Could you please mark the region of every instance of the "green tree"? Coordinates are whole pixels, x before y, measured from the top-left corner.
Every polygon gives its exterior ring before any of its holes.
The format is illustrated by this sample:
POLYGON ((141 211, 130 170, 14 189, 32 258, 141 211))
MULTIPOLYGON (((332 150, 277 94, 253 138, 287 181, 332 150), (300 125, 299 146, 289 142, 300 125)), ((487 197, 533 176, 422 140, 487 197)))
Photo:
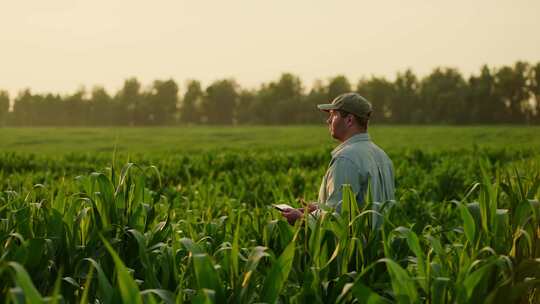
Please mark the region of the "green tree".
POLYGON ((73 125, 68 122, 69 116, 66 110, 66 101, 58 94, 49 93, 44 96, 39 95, 35 95, 31 98, 33 98, 34 107, 33 111, 36 113, 34 122, 36 125, 61 126, 66 125, 73 125))
POLYGON ((65 117, 66 119, 64 123, 67 125, 77 126, 86 125, 88 124, 88 114, 89 114, 87 102, 84 97, 86 93, 84 88, 81 88, 73 94, 69 95, 64 101, 65 117))
POLYGON ((328 100, 332 100, 336 97, 344 93, 351 92, 351 85, 346 77, 342 75, 338 75, 338 76, 331 78, 328 85, 327 94, 327 98, 328 100))
POLYGON ((175 115, 177 110, 178 98, 178 86, 174 80, 170 79, 169 80, 163 81, 158 80, 154 81, 152 94, 150 99, 151 101, 151 105, 149 110, 150 116, 148 117, 150 123, 154 124, 167 125, 175 123, 175 115))
POLYGON ((258 122, 254 116, 254 108, 256 96, 256 92, 248 90, 243 90, 239 93, 238 100, 238 104, 236 108, 235 114, 236 120, 239 124, 250 124, 258 122))
POLYGON ((463 115, 466 111, 466 88, 467 84, 461 75, 456 69, 450 68, 436 68, 432 73, 422 80, 420 90, 420 94, 422 105, 425 110, 425 123, 433 123, 437 124, 444 123, 461 123, 465 122, 463 115))
POLYGON ((141 83, 134 77, 125 80, 123 87, 117 94, 115 97, 115 117, 117 121, 117 124, 126 125, 134 125, 146 122, 141 118, 145 116, 142 108, 143 96, 141 92, 141 83))
POLYGON ((530 92, 533 97, 534 101, 534 120, 536 124, 540 124, 540 62, 537 63, 537 64, 531 67, 530 72, 530 84, 529 88, 530 92))
POLYGON ((255 113, 262 123, 271 124, 284 124, 299 122, 299 113, 305 110, 302 103, 303 95, 303 89, 301 81, 298 77, 289 73, 284 73, 277 82, 272 82, 267 85, 263 85, 259 91, 255 113))
POLYGON ((505 105, 506 111, 504 115, 501 119, 502 122, 512 123, 527 122, 526 113, 530 110, 529 97, 529 91, 527 87, 528 75, 528 65, 523 62, 517 62, 514 67, 504 66, 497 71, 495 75, 495 91, 502 99, 505 105))
POLYGON ((392 114, 391 119, 392 122, 403 124, 404 123, 419 123, 424 120, 423 116, 424 114, 419 95, 419 81, 415 74, 408 68, 404 73, 398 73, 394 82, 394 94, 391 109, 392 114))
POLYGON ((360 94, 371 102, 374 108, 374 112, 371 117, 372 121, 383 122, 387 122, 391 121, 393 100, 395 93, 393 83, 390 82, 383 78, 372 77, 370 80, 361 80, 358 85, 357 90, 360 94))
POLYGON ((463 113, 468 116, 468 123, 497 123, 505 114, 505 106, 503 100, 495 93, 495 79, 490 69, 485 64, 481 69, 480 75, 477 76, 473 75, 469 78, 468 84, 467 105, 467 113, 463 113))
POLYGON ((317 109, 317 104, 328 103, 331 101, 331 97, 329 97, 328 91, 329 91, 322 81, 318 80, 313 84, 311 89, 305 97, 301 107, 302 108, 298 113, 298 123, 310 123, 317 124, 326 123, 326 119, 329 118, 327 114, 317 109))
POLYGON ((187 85, 187 89, 182 100, 182 103, 180 117, 180 121, 187 124, 194 123, 200 123, 200 108, 204 94, 200 82, 195 80, 190 80, 187 85))
POLYGON ((224 79, 225 80, 220 80, 213 83, 206 89, 206 93, 203 98, 202 107, 202 113, 203 121, 210 124, 221 124, 219 125, 232 124, 234 121, 234 112, 238 96, 237 89, 237 85, 234 80, 224 79))
POLYGON ((89 111, 90 120, 90 124, 95 125, 113 125, 115 120, 114 113, 112 98, 103 87, 97 87, 92 88, 91 95, 89 102, 90 106, 89 111))
MULTIPOLYGON (((112 97, 101 87, 94 88, 89 95, 83 90, 63 96, 49 93, 34 94, 28 89, 20 92, 13 100, 13 112, 8 114, 9 97, 6 92, 0 90, 0 124, 6 124, 7 114, 11 124, 28 126, 49 125, 57 126, 70 125, 128 125, 173 124, 179 120, 183 123, 242 124, 271 124, 322 123, 326 115, 316 110, 316 104, 329 102, 338 95, 351 91, 351 85, 345 76, 339 75, 324 81, 317 81, 306 95, 299 77, 286 72, 275 81, 263 84, 256 90, 243 90, 232 80, 215 81, 204 91, 197 80, 189 81, 180 105, 178 98, 178 86, 173 79, 154 81, 151 86, 143 90, 139 81, 135 78, 126 79, 122 88, 112 97)), ((389 123, 447 123, 457 124, 472 123, 540 123, 540 63, 533 65, 523 62, 518 62, 513 65, 494 69, 484 65, 479 74, 470 76, 466 82, 457 69, 437 68, 429 75, 419 80, 410 69, 398 74, 392 83, 384 78, 374 77, 359 81, 356 90, 372 102, 375 108, 374 121, 389 123)))
POLYGON ((34 125, 34 114, 33 110, 34 106, 33 103, 34 99, 30 89, 26 89, 20 92, 19 92, 14 101, 14 109, 13 113, 15 118, 15 124, 25 126, 30 126, 34 125))
POLYGON ((9 106, 10 100, 8 92, 4 91, 0 91, 0 126, 8 124, 7 123, 7 119, 9 110, 9 106))

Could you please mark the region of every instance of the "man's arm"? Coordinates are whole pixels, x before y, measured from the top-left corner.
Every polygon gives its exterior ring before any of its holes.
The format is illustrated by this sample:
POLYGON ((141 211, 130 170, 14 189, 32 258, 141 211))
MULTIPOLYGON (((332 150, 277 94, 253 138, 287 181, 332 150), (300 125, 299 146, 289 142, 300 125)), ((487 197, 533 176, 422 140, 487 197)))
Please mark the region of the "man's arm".
MULTIPOLYGON (((326 183, 326 189, 328 196, 326 202, 322 202, 327 208, 334 208, 338 215, 341 211, 342 195, 342 184, 350 184, 355 196, 357 196, 360 190, 360 173, 358 167, 353 162, 346 158, 338 157, 333 162, 329 168, 326 183)), ((282 211, 282 215, 287 219, 290 224, 294 224, 299 219, 303 217, 304 213, 304 208, 294 209, 287 209, 282 211)), ((318 206, 310 203, 308 212, 310 213, 318 209, 318 206)))
POLYGON ((329 173, 327 177, 326 189, 328 196, 325 205, 330 208, 334 208, 338 215, 341 211, 342 197, 342 184, 350 184, 353 192, 354 192, 356 197, 361 190, 361 177, 359 168, 349 159, 342 157, 337 157, 329 168, 329 173))

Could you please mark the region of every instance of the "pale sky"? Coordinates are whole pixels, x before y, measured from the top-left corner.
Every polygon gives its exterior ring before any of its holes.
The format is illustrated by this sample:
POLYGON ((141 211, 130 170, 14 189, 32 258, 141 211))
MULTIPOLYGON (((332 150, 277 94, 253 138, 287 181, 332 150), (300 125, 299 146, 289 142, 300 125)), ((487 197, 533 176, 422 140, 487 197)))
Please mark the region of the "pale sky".
POLYGON ((218 79, 233 77, 244 88, 257 88, 260 84, 275 80, 284 72, 290 72, 300 77, 308 88, 316 78, 324 80, 343 73, 355 86, 360 77, 383 76, 392 80, 397 72, 411 67, 417 75, 424 76, 437 66, 457 67, 465 76, 478 72, 483 63, 495 67, 512 64, 519 59, 533 63, 540 62, 540 0, 489 1, 483 0, 424 1, 420 0, 397 1, 291 0, 259 1, 255 0, 197 1, 56 0, 14 1, 3 0, 0 4, 0 90, 8 90, 13 98, 18 91, 28 87, 37 92, 72 93, 82 85, 89 89, 100 84, 113 93, 119 89, 126 78, 136 76, 145 86, 157 79, 175 78, 182 92, 186 79, 199 79, 205 86, 218 79))

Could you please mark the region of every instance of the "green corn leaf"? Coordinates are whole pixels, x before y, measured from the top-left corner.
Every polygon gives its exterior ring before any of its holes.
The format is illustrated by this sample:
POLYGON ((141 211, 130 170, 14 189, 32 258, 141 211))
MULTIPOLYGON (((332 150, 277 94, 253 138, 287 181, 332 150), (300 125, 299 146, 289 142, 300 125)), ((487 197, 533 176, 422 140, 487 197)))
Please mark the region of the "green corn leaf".
POLYGON ((241 283, 242 288, 239 297, 237 294, 235 301, 242 303, 249 302, 247 299, 253 296, 252 290, 254 284, 250 284, 254 275, 258 265, 262 258, 270 256, 266 251, 267 247, 257 246, 252 249, 248 259, 246 266, 246 270, 243 275, 242 284, 241 283))
POLYGON ((293 239, 288 245, 278 259, 273 264, 264 282, 263 289, 261 295, 261 301, 269 303, 276 303, 279 295, 289 275, 290 270, 291 270, 295 252, 295 245, 296 234, 293 239))
POLYGON ((391 303, 390 301, 384 298, 365 285, 359 280, 353 285, 352 289, 352 293, 355 298, 359 300, 359 302, 369 304, 378 304, 391 303))
POLYGON ((104 229, 109 229, 112 220, 114 222, 116 217, 114 216, 115 206, 114 190, 110 180, 103 174, 99 173, 93 173, 94 178, 97 184, 97 197, 100 199, 96 199, 95 206, 98 213, 104 229))
POLYGON ((342 187, 342 208, 341 212, 343 216, 346 216, 349 224, 353 222, 353 219, 357 217, 360 212, 358 206, 355 195, 350 184, 343 184, 342 187))
POLYGON ((497 288, 489 294, 484 303, 494 304, 503 303, 530 303, 531 299, 528 299, 529 296, 528 291, 533 290, 536 288, 540 288, 540 280, 536 279, 537 280, 532 279, 525 282, 520 282, 513 284, 505 284, 497 288))
POLYGON ((88 303, 88 299, 89 293, 90 288, 93 277, 93 273, 95 268, 90 268, 90 270, 86 278, 86 284, 85 282, 83 293, 81 297, 80 304, 86 304, 88 303))
POLYGON ((385 258, 380 260, 381 262, 385 262, 391 279, 392 289, 393 290, 395 299, 400 303, 417 303, 419 299, 417 290, 414 282, 405 270, 398 264, 392 260, 387 258, 385 258))
POLYGON ((145 202, 145 190, 146 178, 144 174, 139 174, 134 177, 134 182, 132 185, 133 189, 132 187, 133 194, 130 199, 130 212, 128 213, 133 213, 137 208, 145 202))
POLYGON ((234 277, 238 276, 239 268, 239 261, 238 263, 240 249, 239 251, 239 243, 241 224, 241 217, 239 214, 237 221, 236 228, 234 232, 233 241, 231 251, 232 268, 233 274, 234 277))
POLYGON ((481 303, 485 298, 487 291, 482 287, 482 283, 487 279, 489 272, 493 267, 493 265, 490 261, 488 264, 482 266, 473 272, 468 275, 464 280, 461 288, 458 292, 458 298, 465 303, 481 303))
POLYGON ((465 234, 469 242, 474 245, 475 240, 475 236, 476 230, 474 220, 468 209, 464 205, 460 204, 458 208, 459 208, 463 223, 463 227, 465 232, 465 234))
POLYGON ((331 256, 324 266, 321 268, 323 269, 327 268, 338 256, 340 252, 340 244, 338 243, 335 248, 331 256))
POLYGON ((391 302, 378 294, 370 288, 363 283, 361 279, 358 278, 354 283, 350 283, 346 284, 336 302, 337 303, 345 303, 351 301, 346 297, 350 292, 354 298, 358 300, 359 303, 372 304, 387 304, 391 302))
POLYGON ((190 252, 193 254, 203 254, 204 252, 204 251, 198 244, 194 243, 191 239, 187 238, 183 238, 179 240, 182 245, 190 252))
POLYGON ((50 302, 48 303, 52 304, 56 304, 59 303, 62 298, 61 291, 61 280, 62 276, 61 271, 60 271, 55 281, 52 294, 50 298, 51 298, 50 302))
POLYGON ((502 248, 498 251, 502 251, 502 249, 507 242, 506 239, 506 235, 512 228, 509 223, 509 214, 507 209, 497 209, 496 214, 496 219, 494 223, 494 231, 495 244, 494 244, 496 248, 502 248))
POLYGON ((432 303, 437 304, 441 303, 439 304, 447 303, 446 296, 447 291, 449 283, 451 282, 449 278, 445 277, 436 277, 432 280, 431 289, 431 299, 432 303))
POLYGON ((168 304, 174 304, 175 302, 175 298, 173 293, 167 290, 159 289, 145 289, 147 290, 141 291, 141 296, 146 297, 144 296, 151 295, 155 295, 159 297, 162 301, 168 304))
MULTIPOLYGON (((309 238, 308 244, 308 248, 310 256, 315 266, 316 267, 320 267, 321 261, 321 257, 320 253, 322 240, 322 235, 324 230, 321 226, 323 221, 326 216, 326 213, 321 213, 316 219, 314 224, 311 230, 312 232, 309 238)), ((311 215, 310 218, 311 220, 311 215)))
POLYGON ((135 208, 134 206, 131 211, 132 211, 129 220, 129 226, 132 227, 137 230, 141 231, 145 229, 146 221, 148 217, 147 218, 147 213, 144 204, 137 204, 135 208))
POLYGON ((433 250, 439 257, 441 261, 446 261, 446 253, 444 249, 441 244, 440 240, 430 235, 429 235, 426 237, 430 243, 431 247, 433 250))
POLYGON ((407 234, 407 241, 408 245, 412 252, 416 255, 417 259, 417 265, 419 277, 418 280, 421 287, 427 292, 429 287, 427 285, 427 269, 425 260, 425 256, 421 247, 420 242, 416 234, 412 230, 408 229, 407 234))
MULTIPOLYGON (((540 224, 540 202, 538 199, 534 199, 534 200, 531 199, 527 201, 529 202, 532 211, 533 217, 533 221, 535 221, 537 226, 539 222, 540 224)), ((540 193, 539 196, 540 198, 540 193)))
POLYGON ((526 252, 527 256, 532 256, 533 248, 533 240, 529 233, 525 230, 523 229, 519 229, 514 233, 513 242, 512 240, 513 245, 510 254, 511 256, 515 257, 518 251, 520 240, 523 236, 525 238, 527 246, 527 251, 523 250, 521 251, 526 252))
POLYGON ((117 194, 121 191, 121 187, 125 185, 127 180, 128 180, 128 175, 130 171, 130 169, 134 166, 136 166, 136 164, 129 162, 122 168, 120 175, 120 179, 118 184, 115 190, 115 194, 117 194))
POLYGON ((149 174, 146 171, 149 171, 155 175, 158 179, 158 188, 161 188, 162 186, 162 181, 161 174, 158 168, 154 165, 151 165, 146 168, 145 173, 145 174, 149 174))
POLYGON ((221 302, 216 301, 216 295, 214 290, 204 289, 200 289, 202 290, 199 290, 196 296, 193 300, 193 304, 206 304, 223 303, 221 302))
POLYGON ((138 245, 139 250, 138 255, 144 268, 146 276, 146 280, 149 281, 150 286, 155 287, 161 287, 155 273, 154 268, 147 253, 146 240, 145 236, 140 232, 134 229, 127 230, 135 239, 138 245))
POLYGON ((85 258, 84 261, 88 261, 96 270, 97 271, 98 285, 98 292, 102 297, 103 302, 105 303, 109 303, 112 299, 114 291, 106 275, 102 269, 98 262, 91 258, 85 258))
POLYGON ((62 280, 63 281, 71 285, 74 289, 78 290, 82 289, 79 283, 73 278, 69 276, 65 276, 67 277, 63 277, 62 280))
POLYGON ((124 264, 119 256, 105 239, 102 235, 101 238, 110 255, 112 256, 117 274, 118 283, 122 300, 125 303, 134 303, 143 304, 138 287, 135 281, 131 276, 127 268, 124 264))
POLYGON ((33 283, 29 275, 22 265, 18 263, 14 262, 9 262, 8 265, 14 270, 15 274, 15 281, 17 285, 21 288, 24 293, 25 301, 28 303, 44 303, 41 295, 36 288, 33 283))
POLYGON ((197 253, 192 256, 196 279, 199 290, 206 289, 213 290, 215 293, 215 298, 218 303, 223 303, 226 301, 224 292, 222 288, 222 284, 218 273, 214 267, 209 257, 206 253, 197 253))

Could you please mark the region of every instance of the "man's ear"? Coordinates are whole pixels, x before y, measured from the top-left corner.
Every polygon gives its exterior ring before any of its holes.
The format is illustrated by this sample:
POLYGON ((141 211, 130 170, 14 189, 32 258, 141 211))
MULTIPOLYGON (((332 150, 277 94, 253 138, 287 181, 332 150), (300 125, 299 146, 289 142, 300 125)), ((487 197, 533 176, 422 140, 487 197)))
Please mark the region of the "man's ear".
POLYGON ((349 114, 348 116, 347 114, 347 121, 346 119, 347 125, 348 127, 352 127, 350 126, 354 125, 354 120, 353 116, 349 114))

